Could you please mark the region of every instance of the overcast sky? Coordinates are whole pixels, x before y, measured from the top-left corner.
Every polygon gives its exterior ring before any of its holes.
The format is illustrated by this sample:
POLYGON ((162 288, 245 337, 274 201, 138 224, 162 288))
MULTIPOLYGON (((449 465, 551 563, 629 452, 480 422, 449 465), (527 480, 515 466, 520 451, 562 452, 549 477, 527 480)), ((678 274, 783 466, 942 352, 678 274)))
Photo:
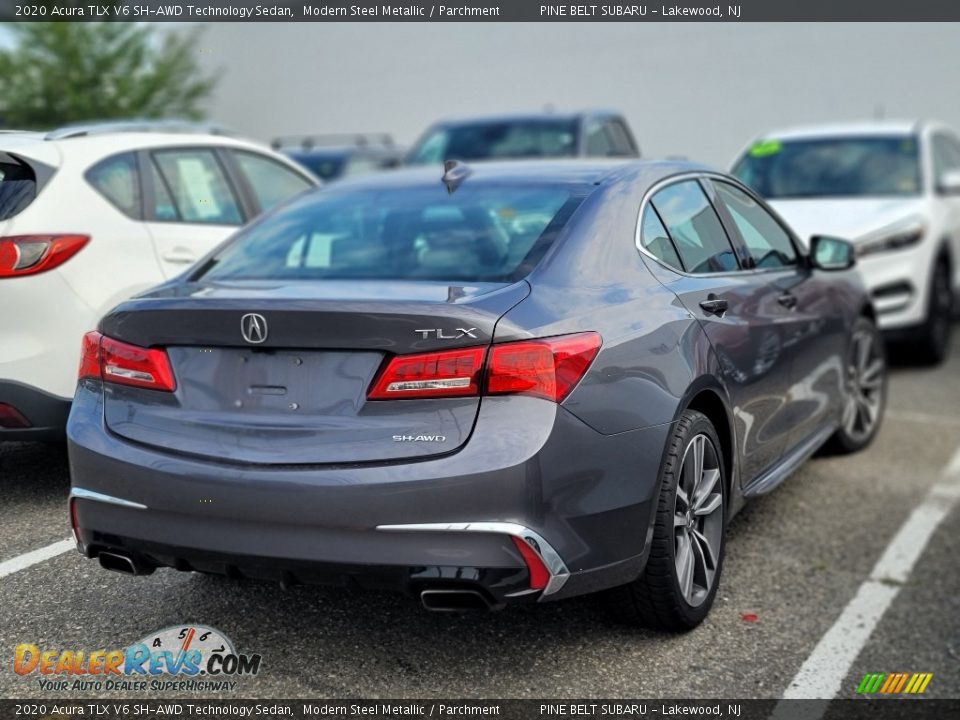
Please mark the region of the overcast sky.
POLYGON ((430 122, 439 117, 541 109, 547 102, 563 110, 594 106, 622 109, 647 156, 681 155, 724 166, 743 145, 767 129, 800 123, 871 118, 880 104, 888 117, 935 117, 960 127, 960 30, 956 24, 848 24, 486 23, 340 23, 264 24, 224 23, 205 25, 201 61, 224 72, 211 108, 213 118, 264 140, 281 133, 387 131, 409 144, 430 122))

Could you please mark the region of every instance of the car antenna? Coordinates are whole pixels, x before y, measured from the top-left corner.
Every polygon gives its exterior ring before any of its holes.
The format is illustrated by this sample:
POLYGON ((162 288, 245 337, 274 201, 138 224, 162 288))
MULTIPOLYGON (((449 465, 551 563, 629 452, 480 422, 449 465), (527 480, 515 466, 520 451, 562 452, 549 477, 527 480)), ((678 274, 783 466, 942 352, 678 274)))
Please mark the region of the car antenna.
POLYGON ((470 168, 465 164, 455 160, 446 160, 443 165, 444 169, 444 173, 442 177, 442 181, 446 187, 449 194, 453 194, 464 180, 470 175, 470 168))

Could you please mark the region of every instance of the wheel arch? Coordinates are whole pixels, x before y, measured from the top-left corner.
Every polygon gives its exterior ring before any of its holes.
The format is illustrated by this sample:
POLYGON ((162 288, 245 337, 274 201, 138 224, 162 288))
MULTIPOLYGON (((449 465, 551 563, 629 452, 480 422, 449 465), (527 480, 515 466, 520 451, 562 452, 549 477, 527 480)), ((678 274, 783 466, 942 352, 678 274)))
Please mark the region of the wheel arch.
POLYGON ((731 515, 738 510, 742 502, 739 490, 739 464, 737 454, 737 442, 733 414, 725 391, 719 381, 710 377, 702 377, 693 384, 678 407, 676 420, 686 410, 694 410, 706 416, 714 426, 721 444, 729 503, 728 511, 731 515))

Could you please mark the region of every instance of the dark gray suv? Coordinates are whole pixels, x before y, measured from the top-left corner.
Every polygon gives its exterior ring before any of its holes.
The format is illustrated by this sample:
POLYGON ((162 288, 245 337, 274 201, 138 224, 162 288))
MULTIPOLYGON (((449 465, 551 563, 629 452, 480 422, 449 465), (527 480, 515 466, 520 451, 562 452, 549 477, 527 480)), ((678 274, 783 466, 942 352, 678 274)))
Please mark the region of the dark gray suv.
POLYGON ((434 610, 495 607, 606 590, 624 619, 665 628, 690 628, 704 618, 714 600, 723 562, 726 524, 747 498, 770 491, 827 441, 846 452, 869 444, 882 420, 886 372, 871 305, 845 241, 815 237, 810 255, 765 204, 737 180, 686 163, 574 161, 447 165, 374 176, 307 193, 241 231, 183 276, 113 309, 87 337, 68 431, 72 479, 71 518, 80 551, 110 569, 139 575, 163 567, 271 579, 284 584, 322 582, 403 588, 434 610))

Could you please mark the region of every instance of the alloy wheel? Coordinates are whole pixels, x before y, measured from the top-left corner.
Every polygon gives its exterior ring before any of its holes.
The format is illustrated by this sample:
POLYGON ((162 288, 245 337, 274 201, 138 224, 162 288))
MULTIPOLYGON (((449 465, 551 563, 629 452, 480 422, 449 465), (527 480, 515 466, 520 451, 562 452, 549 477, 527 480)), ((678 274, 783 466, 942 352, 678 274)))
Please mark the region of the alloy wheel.
POLYGON ((712 441, 706 434, 697 434, 689 443, 684 453, 675 499, 674 520, 676 578, 685 601, 692 607, 702 605, 714 583, 718 569, 723 530, 723 488, 718 454, 712 441))
POLYGON ((873 432, 879 420, 883 400, 885 363, 875 335, 870 332, 862 331, 856 333, 852 339, 850 356, 847 369, 847 395, 842 422, 844 430, 850 438, 858 442, 868 438, 873 432))

